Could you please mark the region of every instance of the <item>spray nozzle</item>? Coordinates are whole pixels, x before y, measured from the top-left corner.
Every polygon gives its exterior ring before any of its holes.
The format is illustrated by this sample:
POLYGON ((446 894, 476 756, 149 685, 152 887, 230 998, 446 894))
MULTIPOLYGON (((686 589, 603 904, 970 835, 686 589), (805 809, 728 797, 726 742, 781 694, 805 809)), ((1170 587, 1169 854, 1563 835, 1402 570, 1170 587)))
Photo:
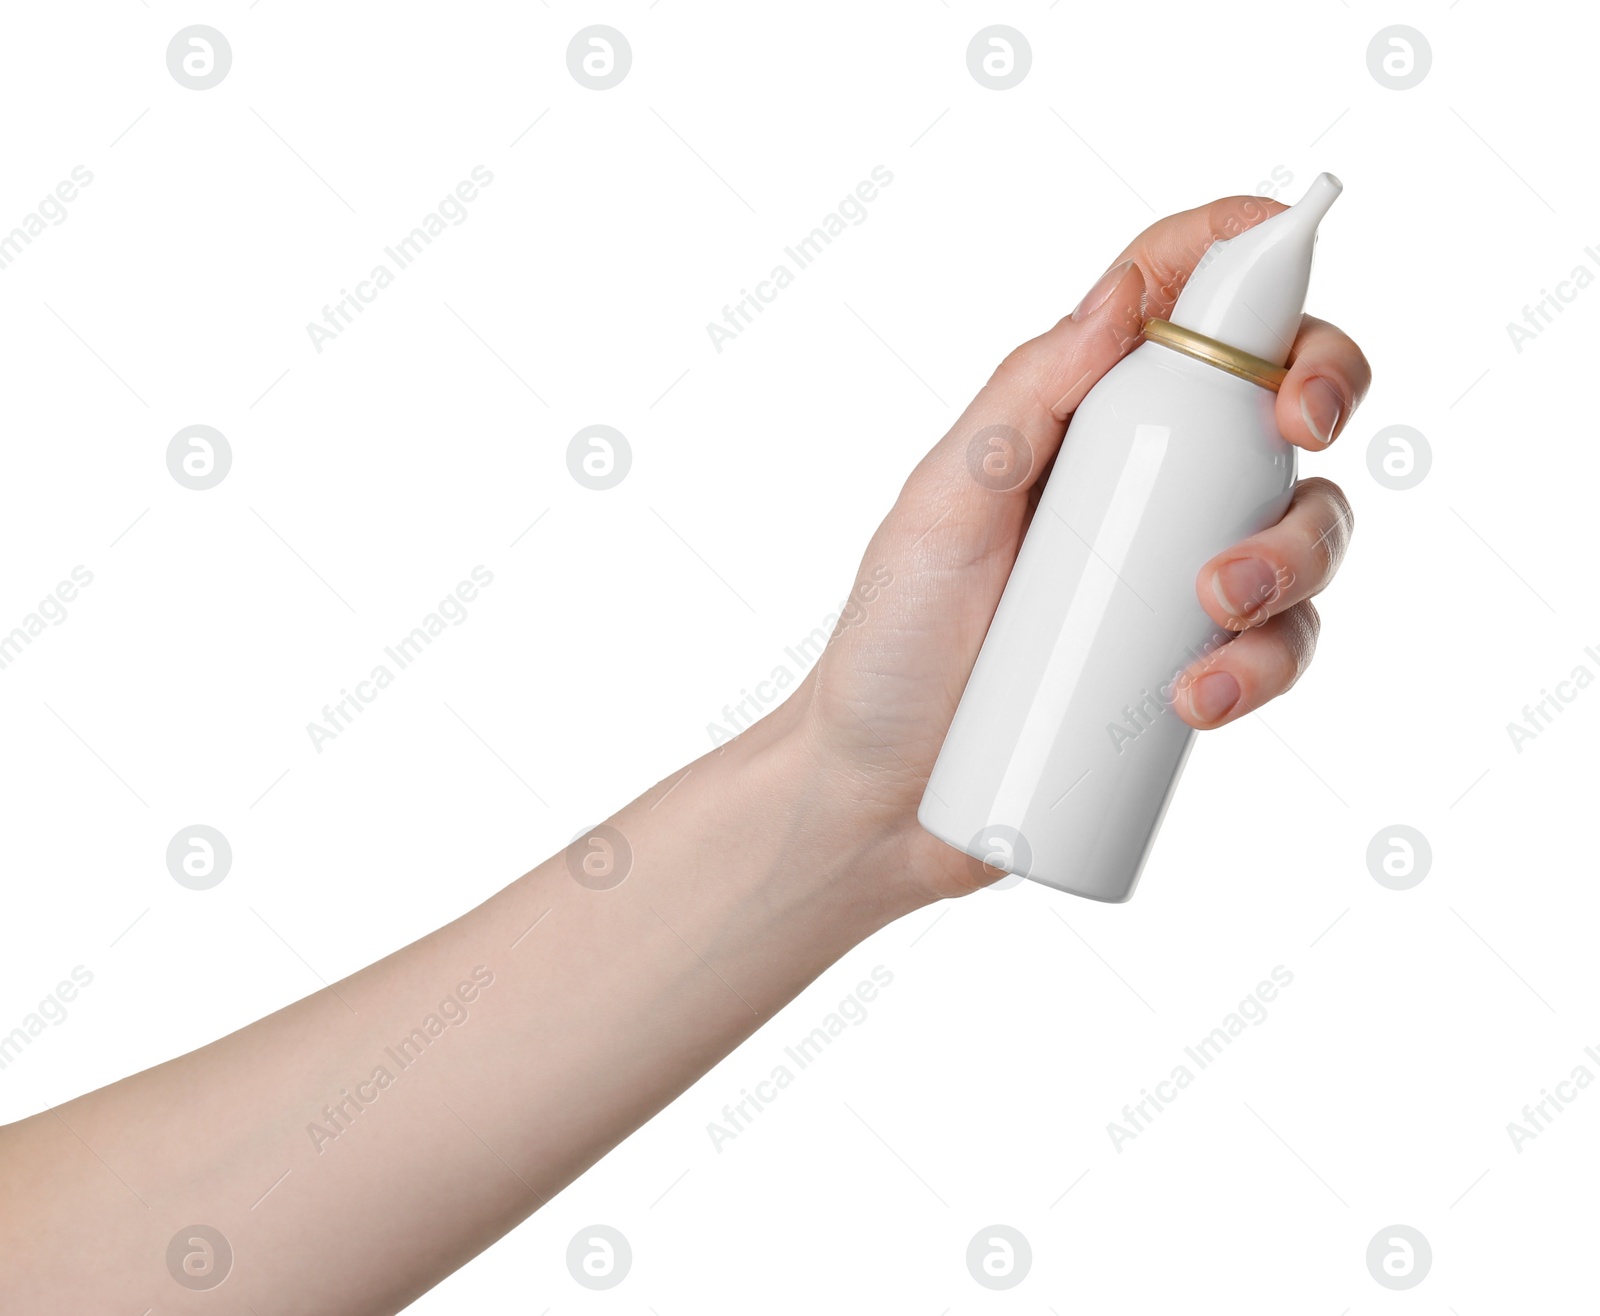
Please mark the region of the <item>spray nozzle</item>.
POLYGON ((1286 362, 1303 313, 1318 225, 1342 190, 1342 184, 1333 174, 1319 173, 1298 204, 1231 238, 1214 242, 1201 259, 1169 317, 1171 322, 1281 366, 1286 362))

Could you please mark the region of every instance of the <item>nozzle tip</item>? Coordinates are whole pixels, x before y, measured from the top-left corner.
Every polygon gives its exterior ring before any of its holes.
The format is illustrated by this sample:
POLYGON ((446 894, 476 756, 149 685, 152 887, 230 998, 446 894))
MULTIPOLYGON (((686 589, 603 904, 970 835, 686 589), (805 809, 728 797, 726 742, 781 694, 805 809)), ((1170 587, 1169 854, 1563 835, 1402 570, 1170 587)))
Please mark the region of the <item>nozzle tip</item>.
POLYGON ((1343 190, 1343 183, 1334 175, 1324 171, 1314 179, 1301 199, 1292 209, 1302 212, 1309 212, 1319 222, 1343 190))

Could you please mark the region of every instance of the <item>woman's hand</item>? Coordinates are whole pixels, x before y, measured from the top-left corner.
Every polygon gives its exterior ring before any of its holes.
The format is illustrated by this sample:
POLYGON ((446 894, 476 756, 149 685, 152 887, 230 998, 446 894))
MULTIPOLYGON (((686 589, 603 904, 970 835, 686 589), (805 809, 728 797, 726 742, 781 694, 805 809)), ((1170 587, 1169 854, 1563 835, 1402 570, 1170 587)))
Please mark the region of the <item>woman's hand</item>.
MULTIPOLYGON (((982 885, 983 869, 918 828, 915 810, 1073 407, 1138 338, 1143 313, 1164 315, 1208 243, 1276 207, 1241 197, 1165 220, 1144 234, 1066 321, 1011 354, 951 431, 919 465, 866 552, 848 617, 795 697, 744 735, 663 782, 469 913, 376 963, 217 1042, 0 1129, 0 1252, 6 1256, 6 1312, 129 1310, 157 1292, 162 1311, 214 1310, 178 1269, 199 1227, 229 1243, 228 1308, 322 1316, 390 1316, 511 1228, 693 1082, 850 947, 920 905, 982 885), (1012 493, 994 493, 967 473, 971 437, 994 424, 1021 434, 1031 477, 1012 493), (598 837, 605 839, 605 867, 585 865, 598 837)), ((1349 534, 1349 510, 1336 487, 1315 479, 1302 485, 1282 523, 1205 565, 1196 588, 1215 620, 1244 630, 1178 698, 1178 713, 1197 726, 1218 725, 1288 689, 1309 659, 1317 622, 1308 599, 1329 580, 1349 534)), ((1277 407, 1283 434, 1306 448, 1326 447, 1369 383, 1362 354, 1336 329, 1306 320, 1277 407)))
MULTIPOLYGON (((1214 240, 1234 235, 1284 208, 1261 198, 1233 197, 1163 219, 1139 236, 1065 320, 1010 353, 949 432, 916 467, 867 549, 845 617, 816 668, 775 720, 800 739, 857 824, 893 840, 897 873, 923 900, 963 894, 999 875, 920 830, 915 817, 918 804, 1071 415, 1095 382, 1139 342, 1145 318, 1168 315, 1197 261, 1214 240), (969 473, 969 446, 980 430, 1003 425, 1023 437, 1016 459, 1028 473, 1013 489, 995 492, 969 473)), ((1243 634, 1182 676, 1174 710, 1195 728, 1213 729, 1252 711, 1292 687, 1311 659, 1320 623, 1311 598, 1328 585, 1348 544, 1353 516, 1341 489, 1321 477, 1301 481, 1282 521, 1204 564, 1196 583, 1198 598, 1215 621, 1243 634)), ((1307 315, 1295 342, 1275 412, 1283 437, 1310 451, 1334 441, 1370 384, 1370 368, 1358 346, 1337 328, 1307 315)))

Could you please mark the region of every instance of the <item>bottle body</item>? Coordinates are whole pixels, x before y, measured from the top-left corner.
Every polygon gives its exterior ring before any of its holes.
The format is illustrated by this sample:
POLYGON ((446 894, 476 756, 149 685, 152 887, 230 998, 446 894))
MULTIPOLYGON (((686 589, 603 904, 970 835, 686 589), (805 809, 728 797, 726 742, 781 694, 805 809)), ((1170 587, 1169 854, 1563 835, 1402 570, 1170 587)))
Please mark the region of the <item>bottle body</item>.
POLYGON ((1282 519, 1296 479, 1295 449, 1277 433, 1273 391, 1154 342, 1146 342, 1120 361, 1090 392, 1075 414, 924 794, 918 817, 925 830, 981 860, 1059 889, 1099 900, 1122 901, 1130 897, 1195 735, 1171 707, 1175 678, 1232 636, 1209 618, 1196 595, 1197 572, 1216 553, 1282 519))

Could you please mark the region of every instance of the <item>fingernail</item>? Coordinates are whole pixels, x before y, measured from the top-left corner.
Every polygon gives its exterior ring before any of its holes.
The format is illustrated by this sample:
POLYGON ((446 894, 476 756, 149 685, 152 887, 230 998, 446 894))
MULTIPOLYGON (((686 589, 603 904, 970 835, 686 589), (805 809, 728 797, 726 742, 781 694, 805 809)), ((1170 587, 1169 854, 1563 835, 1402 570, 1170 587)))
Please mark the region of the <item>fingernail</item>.
POLYGON ((1267 563, 1258 559, 1249 558, 1228 562, 1213 575, 1213 588, 1215 596, 1230 618, 1247 623, 1259 609, 1274 597, 1277 586, 1276 574, 1267 563))
POLYGON ((1199 722, 1212 723, 1226 715, 1238 702, 1241 694, 1240 686, 1233 676, 1223 671, 1204 675, 1190 687, 1189 695, 1191 715, 1199 722))
POLYGON ((1069 317, 1074 321, 1079 321, 1091 314, 1105 303, 1135 263, 1131 258, 1107 270, 1090 290, 1069 317))
POLYGON ((1302 416, 1308 428, 1316 439, 1325 446, 1331 442, 1343 413, 1343 398, 1335 387, 1322 377, 1312 376, 1302 386, 1300 400, 1302 416))

